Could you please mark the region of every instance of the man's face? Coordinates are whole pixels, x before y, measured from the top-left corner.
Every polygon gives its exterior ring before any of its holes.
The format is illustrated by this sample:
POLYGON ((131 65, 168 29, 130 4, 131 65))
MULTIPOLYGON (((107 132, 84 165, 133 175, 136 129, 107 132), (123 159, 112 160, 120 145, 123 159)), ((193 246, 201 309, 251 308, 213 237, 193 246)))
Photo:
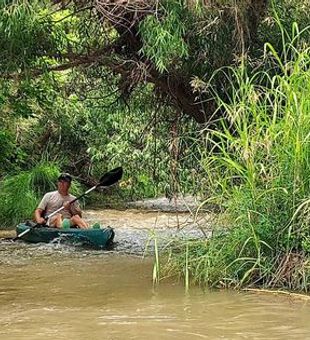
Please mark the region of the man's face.
POLYGON ((70 187, 71 183, 63 180, 59 181, 58 182, 57 187, 58 185, 58 190, 63 192, 64 191, 68 191, 70 187))

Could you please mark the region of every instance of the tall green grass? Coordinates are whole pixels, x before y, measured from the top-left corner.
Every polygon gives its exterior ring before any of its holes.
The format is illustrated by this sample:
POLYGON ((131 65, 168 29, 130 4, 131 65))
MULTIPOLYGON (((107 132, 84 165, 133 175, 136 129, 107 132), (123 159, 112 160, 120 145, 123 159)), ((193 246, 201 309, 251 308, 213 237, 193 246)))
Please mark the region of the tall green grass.
POLYGON ((261 285, 269 287, 283 287, 308 291, 310 286, 310 234, 309 230, 310 206, 310 49, 304 42, 302 38, 304 31, 300 33, 295 23, 291 32, 283 32, 283 50, 280 55, 269 43, 265 44, 265 54, 264 65, 273 65, 272 69, 250 74, 244 62, 237 68, 225 68, 216 72, 224 72, 232 87, 225 100, 215 94, 219 110, 226 112, 226 117, 222 119, 220 129, 205 129, 205 148, 202 152, 202 164, 205 170, 212 196, 208 201, 213 200, 224 207, 227 218, 226 232, 222 236, 216 235, 209 240, 180 244, 175 256, 170 256, 166 267, 182 274, 189 269, 191 281, 209 286, 240 287, 251 285, 261 285))
MULTIPOLYGON (((25 171, 13 176, 8 176, 0 182, 0 228, 10 228, 23 221, 32 218, 34 210, 41 199, 46 192, 56 190, 56 184, 60 171, 58 166, 54 164, 45 162, 39 164, 29 171, 25 171)), ((80 189, 78 185, 73 182, 71 191, 75 193, 79 193, 80 189)))

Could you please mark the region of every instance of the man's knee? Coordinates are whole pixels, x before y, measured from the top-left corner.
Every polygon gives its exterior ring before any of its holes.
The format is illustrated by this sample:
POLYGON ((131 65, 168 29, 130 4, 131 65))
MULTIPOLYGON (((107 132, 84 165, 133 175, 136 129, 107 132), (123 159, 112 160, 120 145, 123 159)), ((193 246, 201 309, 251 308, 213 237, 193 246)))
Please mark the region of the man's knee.
POLYGON ((80 228, 88 228, 88 224, 82 219, 80 215, 75 215, 71 217, 71 223, 78 226, 80 228))
POLYGON ((57 214, 51 218, 49 222, 49 225, 52 227, 58 227, 58 229, 61 225, 62 223, 62 218, 61 214, 57 214))
POLYGON ((81 217, 80 216, 76 214, 77 215, 73 215, 70 220, 73 222, 75 222, 81 220, 81 217))

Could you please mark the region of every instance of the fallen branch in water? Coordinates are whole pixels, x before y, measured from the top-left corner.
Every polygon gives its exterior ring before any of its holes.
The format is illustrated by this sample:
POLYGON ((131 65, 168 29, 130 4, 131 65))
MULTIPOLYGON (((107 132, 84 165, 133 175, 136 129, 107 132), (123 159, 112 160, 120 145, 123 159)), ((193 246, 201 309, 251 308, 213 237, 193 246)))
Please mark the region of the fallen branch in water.
POLYGON ((284 291, 278 290, 259 289, 252 288, 244 288, 243 291, 247 291, 259 293, 267 293, 276 294, 280 294, 295 298, 306 300, 310 300, 310 296, 308 295, 301 294, 284 291))

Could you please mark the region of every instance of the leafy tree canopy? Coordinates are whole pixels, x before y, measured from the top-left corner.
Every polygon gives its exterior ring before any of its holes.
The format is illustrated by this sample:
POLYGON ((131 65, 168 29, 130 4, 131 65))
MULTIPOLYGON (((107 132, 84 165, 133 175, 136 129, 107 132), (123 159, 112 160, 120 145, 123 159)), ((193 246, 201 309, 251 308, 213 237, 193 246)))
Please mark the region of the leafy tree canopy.
MULTIPOLYGON (((158 0, 112 1, 72 0, 34 1, 6 0, 1 3, 0 20, 0 66, 2 78, 15 80, 26 77, 33 78, 47 71, 60 71, 72 69, 81 69, 93 85, 103 81, 108 82, 113 93, 117 89, 125 101, 139 84, 152 83, 157 94, 167 98, 180 112, 187 114, 199 122, 209 121, 216 110, 215 103, 207 88, 198 92, 201 80, 208 81, 214 71, 220 67, 239 63, 241 57, 251 60, 261 56, 266 39, 278 47, 281 33, 269 15, 279 12, 284 25, 290 27, 293 20, 298 18, 301 30, 306 23, 309 6, 306 1, 295 1, 283 0, 274 2, 265 0, 246 0, 237 2, 230 0, 215 1, 185 0, 158 0)), ((228 86, 224 78, 212 79, 219 92, 224 93, 228 86)), ((84 95, 88 94, 83 83, 84 95)))

